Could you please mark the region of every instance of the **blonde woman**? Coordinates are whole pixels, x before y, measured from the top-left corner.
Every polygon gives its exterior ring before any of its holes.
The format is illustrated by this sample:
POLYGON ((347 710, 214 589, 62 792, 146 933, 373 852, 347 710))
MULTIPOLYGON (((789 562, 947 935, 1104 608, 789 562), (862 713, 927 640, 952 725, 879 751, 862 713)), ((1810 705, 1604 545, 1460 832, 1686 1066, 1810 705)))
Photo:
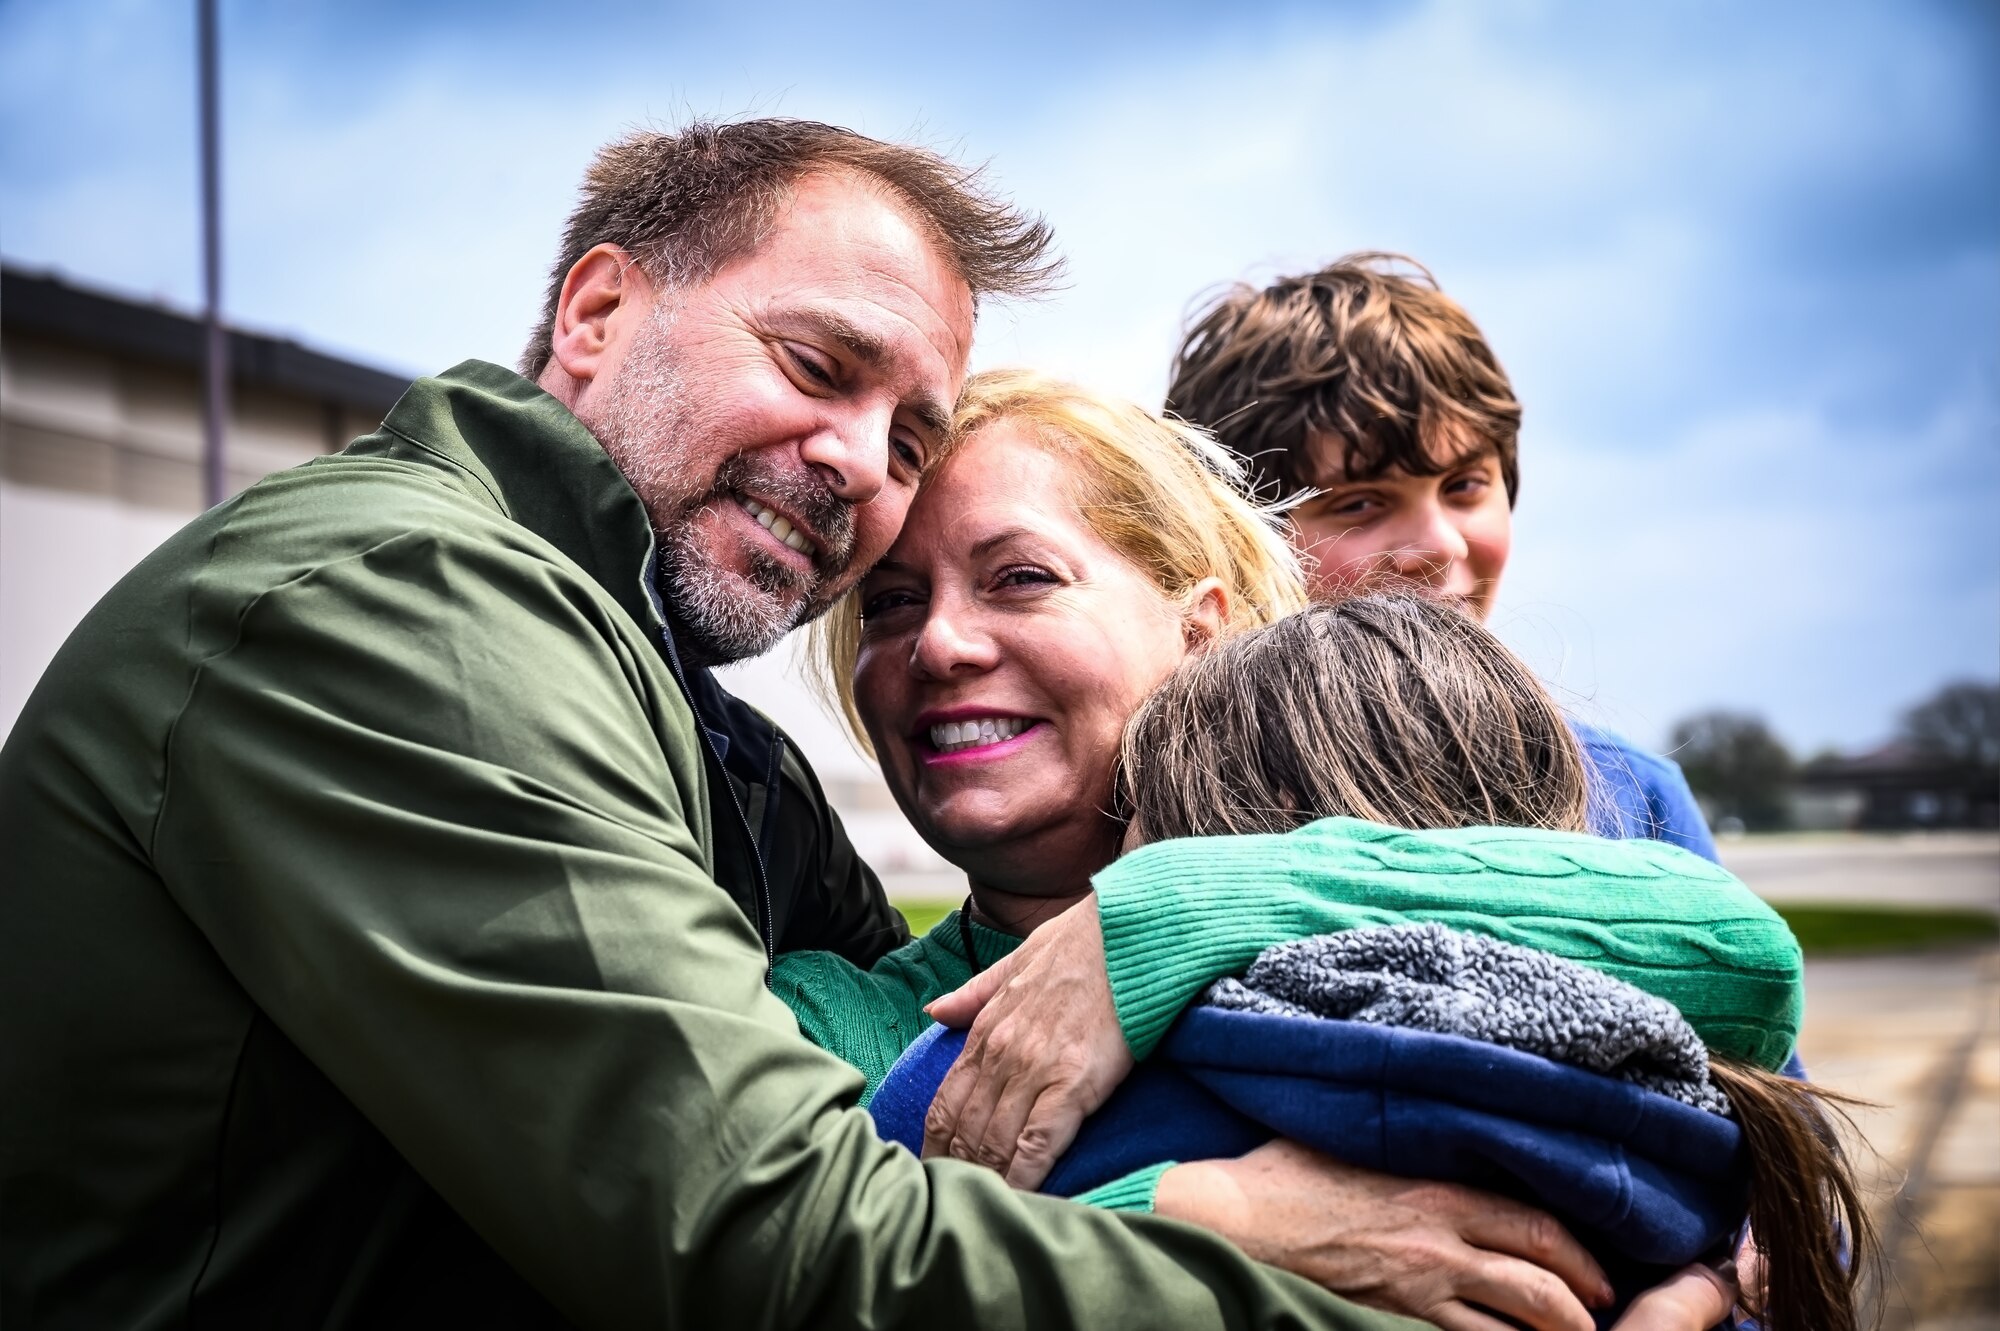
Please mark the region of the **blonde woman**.
MULTIPOLYGON (((1120 732, 1148 694, 1193 652, 1234 633, 1268 624, 1304 604, 1297 566, 1272 521, 1245 498, 1235 465, 1199 432, 1028 371, 976 375, 962 397, 951 450, 927 481, 894 548, 818 632, 828 682, 918 833, 969 877, 969 901, 929 934, 864 971, 826 953, 780 956, 772 980, 808 1037, 861 1069, 870 1089, 928 1023, 923 1007, 1009 954, 1022 938, 1091 894, 1091 877, 1115 858, 1125 826, 1112 807, 1120 732)), ((1241 1164, 1237 1187, 1294 1187, 1285 1206, 1255 1206, 1230 1236, 1334 1289, 1447 1325, 1476 1326, 1473 1302, 1535 1327, 1579 1331, 1592 1325, 1584 1306, 1610 1297, 1603 1273, 1581 1248, 1522 1206, 1435 1187, 1418 1208, 1367 1173, 1291 1155, 1274 1182, 1268 1156, 1241 1164), (1335 1232, 1300 1233, 1298 1215, 1334 1196, 1349 1208, 1335 1232), (1291 1227, 1277 1239, 1253 1230, 1291 1227)), ((1707 944, 1710 922, 1725 919, 1782 936, 1784 927, 1731 879, 1657 844, 1602 843, 1611 877, 1627 856, 1658 897, 1653 917, 1683 920, 1688 943, 1707 944)), ((1158 1171, 1101 1188, 1084 1199, 1211 1221, 1198 1198, 1158 1171)), ((1173 974, 1175 986, 1198 986, 1199 952, 1168 942, 1148 948, 1108 947, 1114 988, 1134 966, 1173 974)), ((1348 867, 1322 886, 1393 914, 1423 875, 1348 867)), ((1134 1050, 1172 1018, 1139 997, 1120 1005, 1134 1050)), ((1705 1009, 1700 985, 1669 983, 1694 1022, 1735 1020, 1743 1014, 1705 1009)), ((1107 945, 1122 924, 1105 915, 1107 945)))

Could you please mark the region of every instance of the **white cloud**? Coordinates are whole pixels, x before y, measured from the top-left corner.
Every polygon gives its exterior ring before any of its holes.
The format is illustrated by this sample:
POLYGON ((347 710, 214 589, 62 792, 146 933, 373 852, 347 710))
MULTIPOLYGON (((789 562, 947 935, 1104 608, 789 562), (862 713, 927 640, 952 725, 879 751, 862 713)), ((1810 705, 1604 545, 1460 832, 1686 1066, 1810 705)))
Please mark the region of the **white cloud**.
MULTIPOLYGON (((1716 702, 1763 708, 1800 744, 1870 739, 1902 704, 1948 673, 1994 671, 2000 627, 1993 547, 1971 515, 2000 501, 1994 453, 1996 333, 1975 295, 2000 292, 1992 242, 1968 266, 1914 279, 1812 256, 1847 245, 1860 208, 1978 156, 1981 63, 1942 21, 1924 13, 1815 8, 1809 20, 1698 8, 1659 14, 1522 4, 1436 3, 1382 17, 1250 19, 1202 47, 1150 37, 1065 59, 1060 76, 980 59, 977 41, 939 38, 946 51, 883 50, 879 75, 860 78, 795 42, 757 66, 733 55, 660 62, 615 50, 587 84, 530 77, 518 40, 500 60, 475 40, 436 43, 324 97, 282 60, 241 59, 227 88, 231 308, 243 319, 415 371, 474 355, 511 362, 532 320, 560 224, 589 151, 628 125, 694 108, 810 114, 896 137, 917 127, 995 165, 998 182, 1054 221, 1075 281, 1060 298, 987 316, 976 361, 1032 361, 1155 404, 1186 302, 1215 282, 1306 266, 1353 247, 1406 249, 1427 260, 1487 329, 1527 403, 1521 533, 1502 611, 1517 644, 1645 741, 1683 711, 1716 702), (1936 371, 1899 344, 1936 338, 1936 371)), ((192 296, 191 135, 140 126, 133 143, 91 141, 65 172, 14 144, 7 169, 35 183, 5 201, 8 252, 136 287, 192 296)), ((171 117, 192 116, 191 92, 149 66, 134 85, 171 117)), ((57 6, 15 21, 11 36, 46 45, 64 40, 57 6)), ((144 7, 124 16, 162 42, 185 37, 144 7)), ((18 42, 0 72, 35 75, 18 42)), ((1888 243, 1897 262, 1945 261, 1888 243)))

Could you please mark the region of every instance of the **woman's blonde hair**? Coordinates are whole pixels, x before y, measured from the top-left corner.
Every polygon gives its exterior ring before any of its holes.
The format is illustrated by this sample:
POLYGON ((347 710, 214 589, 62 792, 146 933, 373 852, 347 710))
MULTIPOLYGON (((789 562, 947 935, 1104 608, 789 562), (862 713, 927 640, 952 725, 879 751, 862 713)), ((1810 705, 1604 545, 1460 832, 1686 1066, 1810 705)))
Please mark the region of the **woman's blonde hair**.
MULTIPOLYGON (((1169 599, 1184 600, 1203 579, 1218 578, 1229 595, 1224 635, 1265 625, 1306 604, 1303 578, 1278 516, 1250 498, 1243 466, 1203 430, 1161 417, 1136 405, 1027 369, 1009 368, 974 374, 961 394, 945 452, 934 466, 943 466, 957 445, 986 429, 1005 423, 1018 425, 1073 466, 1073 496, 1086 523, 1108 546, 1145 574, 1169 599)), ((853 672, 860 645, 859 594, 856 587, 813 626, 811 654, 818 690, 840 712, 863 752, 873 752, 853 699, 853 672)))

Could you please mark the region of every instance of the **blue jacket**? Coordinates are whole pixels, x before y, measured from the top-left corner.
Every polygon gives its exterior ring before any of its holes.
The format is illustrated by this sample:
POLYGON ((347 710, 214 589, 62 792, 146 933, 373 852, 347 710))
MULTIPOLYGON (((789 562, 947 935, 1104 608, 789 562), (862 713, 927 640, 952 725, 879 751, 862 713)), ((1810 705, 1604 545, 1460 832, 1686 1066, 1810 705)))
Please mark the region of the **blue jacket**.
POLYGON ((1619 734, 1571 719, 1570 727, 1582 746, 1591 772, 1591 831, 1612 839, 1652 839, 1672 844, 1719 862, 1719 855, 1703 815, 1679 767, 1670 760, 1639 748, 1619 734))
MULTIPOLYGON (((1182 1018, 1163 1045, 1086 1124, 1043 1188, 1070 1197, 1156 1162, 1232 1157, 1281 1134, 1353 1164, 1395 1175, 1462 1183, 1517 1197, 1556 1214, 1604 1265, 1623 1302, 1687 1262, 1728 1246, 1744 1217, 1748 1169, 1736 1123, 1619 1080, 1509 1049, 1457 1037, 1364 1023, 1239 1012, 1198 1005, 1182 1018)), ((964 1033, 934 1026, 909 1049, 888 1076, 869 1108, 883 1137, 919 1150, 928 1103, 963 1045, 964 1033)))

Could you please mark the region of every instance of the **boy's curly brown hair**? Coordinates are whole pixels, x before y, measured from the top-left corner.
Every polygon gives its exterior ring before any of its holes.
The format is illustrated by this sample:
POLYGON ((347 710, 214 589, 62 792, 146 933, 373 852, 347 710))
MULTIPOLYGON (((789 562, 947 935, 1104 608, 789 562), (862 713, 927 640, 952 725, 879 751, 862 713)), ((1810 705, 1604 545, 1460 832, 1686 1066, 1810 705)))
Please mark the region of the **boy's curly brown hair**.
POLYGON ((1498 456, 1510 503, 1517 497, 1520 405, 1492 349, 1463 308, 1443 293, 1429 270, 1406 256, 1373 251, 1351 254, 1316 272, 1282 279, 1261 290, 1237 283, 1196 312, 1174 363, 1165 410, 1209 431, 1246 463, 1265 498, 1282 498, 1332 473, 1368 481, 1395 467, 1416 475, 1439 475, 1475 449, 1491 447, 1498 456))

